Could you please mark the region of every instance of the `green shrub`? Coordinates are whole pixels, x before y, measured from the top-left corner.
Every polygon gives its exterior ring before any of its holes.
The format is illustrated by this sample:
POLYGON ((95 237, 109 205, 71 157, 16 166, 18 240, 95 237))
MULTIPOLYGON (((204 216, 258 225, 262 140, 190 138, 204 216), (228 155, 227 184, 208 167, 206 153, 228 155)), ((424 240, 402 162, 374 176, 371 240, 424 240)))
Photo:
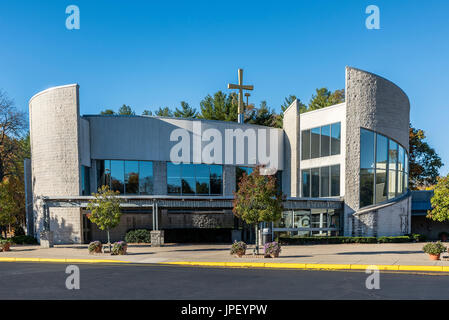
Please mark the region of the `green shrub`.
POLYGON ((18 235, 20 236, 15 236, 10 239, 12 243, 17 244, 37 244, 37 240, 33 237, 28 235, 18 235))
POLYGON ((448 249, 439 241, 435 242, 430 242, 423 246, 423 251, 428 254, 431 255, 438 255, 446 251, 448 249))
POLYGON ((151 243, 151 234, 149 230, 143 229, 139 229, 135 230, 132 230, 127 232, 125 237, 125 241, 128 243, 151 243))
POLYGON ((378 238, 378 242, 381 243, 402 243, 411 242, 413 239, 408 236, 401 236, 387 237, 386 236, 378 238))
POLYGON ((95 252, 101 252, 102 244, 100 241, 94 241, 89 244, 88 249, 89 253, 91 253, 91 254, 95 252))
POLYGON ((237 242, 236 240, 232 245, 230 250, 230 254, 232 255, 237 254, 245 254, 247 247, 246 243, 242 241, 237 242))
POLYGON ((403 243, 415 241, 423 241, 424 237, 418 234, 411 236, 380 237, 379 238, 373 237, 355 237, 333 236, 316 236, 312 237, 308 236, 307 237, 301 236, 290 236, 282 235, 278 237, 280 243, 284 245, 288 245, 321 244, 332 244, 355 243, 403 243))
POLYGON ((355 237, 333 236, 317 236, 313 237, 295 236, 279 236, 279 242, 282 244, 291 245, 314 244, 331 244, 354 243, 377 243, 377 239, 374 237, 355 237))
POLYGON ((124 241, 119 241, 114 243, 112 248, 111 255, 123 255, 127 254, 127 243, 124 241))

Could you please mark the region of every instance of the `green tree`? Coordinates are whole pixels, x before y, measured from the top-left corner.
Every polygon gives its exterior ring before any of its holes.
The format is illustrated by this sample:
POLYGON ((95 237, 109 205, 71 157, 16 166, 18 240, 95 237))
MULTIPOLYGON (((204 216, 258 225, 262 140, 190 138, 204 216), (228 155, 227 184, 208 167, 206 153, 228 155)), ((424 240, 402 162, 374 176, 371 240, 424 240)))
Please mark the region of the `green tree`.
POLYGON ((116 112, 111 109, 106 109, 100 112, 101 115, 114 115, 115 113, 116 112))
POLYGON ((434 187, 434 194, 431 200, 432 209, 428 211, 427 218, 437 221, 443 222, 449 220, 449 175, 445 177, 441 177, 437 178, 437 183, 434 187))
POLYGON ((313 94, 308 106, 308 111, 316 110, 340 103, 345 102, 345 96, 344 89, 334 91, 333 93, 326 88, 320 88, 316 90, 316 94, 313 94))
POLYGON ((11 99, 7 97, 6 93, 0 90, 0 182, 2 182, 4 178, 12 176, 17 172, 18 164, 20 164, 21 145, 20 141, 26 132, 27 124, 24 113, 18 110, 11 99))
POLYGON ((91 194, 94 196, 94 199, 90 200, 86 209, 90 211, 88 215, 89 220, 97 225, 100 230, 106 230, 109 247, 111 251, 110 236, 110 230, 114 228, 119 224, 120 220, 122 214, 120 208, 120 199, 116 196, 118 196, 119 192, 110 190, 108 186, 103 185, 98 189, 98 193, 91 194))
POLYGON ((266 101, 261 101, 259 108, 255 108, 253 105, 247 106, 247 123, 273 127, 276 125, 277 115, 273 109, 269 108, 266 101))
POLYGON ((440 157, 433 148, 432 149, 425 140, 426 138, 424 130, 414 128, 410 123, 409 136, 409 189, 415 190, 428 187, 435 184, 439 175, 439 170, 443 165, 442 161, 440 157))
POLYGON ((14 197, 13 189, 10 182, 11 178, 5 178, 0 184, 0 236, 2 231, 5 239, 7 236, 7 230, 9 226, 17 222, 18 210, 14 197))
POLYGON ((283 126, 283 118, 285 110, 296 100, 298 100, 299 110, 300 113, 303 113, 307 111, 307 106, 299 99, 294 95, 288 95, 290 96, 284 98, 284 102, 281 105, 281 111, 279 115, 274 115, 275 120, 273 126, 278 128, 282 128, 283 126))
POLYGON ((200 103, 200 113, 197 118, 213 120, 232 121, 237 121, 238 115, 238 100, 237 95, 234 91, 228 95, 221 91, 217 91, 213 96, 207 95, 200 103))
POLYGON ((181 101, 181 109, 176 108, 176 109, 174 112, 174 116, 180 118, 196 118, 197 114, 197 110, 191 107, 190 107, 188 103, 184 101, 181 101))
POLYGON ((142 113, 142 115, 147 116, 152 116, 153 115, 152 111, 145 109, 142 113))
POLYGON ((249 176, 245 172, 238 185, 238 191, 234 193, 233 210, 234 215, 242 219, 247 223, 255 225, 256 237, 256 250, 258 254, 258 224, 261 222, 271 222, 279 220, 281 218, 282 210, 282 195, 278 190, 276 183, 276 179, 274 176, 262 175, 260 173, 261 166, 257 166, 249 176))
POLYGON ((120 115, 135 115, 135 113, 130 106, 123 104, 122 107, 119 108, 118 113, 120 115))
POLYGON ((171 109, 168 107, 161 107, 155 112, 156 116, 171 117, 173 117, 173 113, 171 109))

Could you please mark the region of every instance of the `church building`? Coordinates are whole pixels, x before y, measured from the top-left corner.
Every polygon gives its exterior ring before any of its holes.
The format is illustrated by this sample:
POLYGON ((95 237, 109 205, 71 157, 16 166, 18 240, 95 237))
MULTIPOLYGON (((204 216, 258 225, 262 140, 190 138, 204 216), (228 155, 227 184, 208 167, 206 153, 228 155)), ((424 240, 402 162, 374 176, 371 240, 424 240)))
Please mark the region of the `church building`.
POLYGON ((288 232, 295 235, 314 236, 395 236, 410 233, 411 199, 408 184, 409 120, 410 105, 408 97, 399 87, 385 78, 347 66, 345 84, 346 102, 302 114, 295 100, 284 113, 282 129, 266 127, 236 122, 147 116, 99 115, 80 115, 79 84, 73 84, 50 88, 34 95, 29 101, 31 159, 25 163, 28 232, 40 240, 41 234, 51 235, 55 244, 86 243, 95 240, 106 241, 106 234, 89 221, 86 208, 93 192, 104 184, 121 193, 123 214, 119 226, 111 231, 112 240, 122 240, 128 230, 139 229, 163 231, 165 242, 230 242, 234 239, 248 239, 247 229, 232 213, 233 195, 244 172, 250 173, 256 165, 264 165, 267 172, 275 175, 284 195, 282 219, 270 225, 272 232, 288 232))

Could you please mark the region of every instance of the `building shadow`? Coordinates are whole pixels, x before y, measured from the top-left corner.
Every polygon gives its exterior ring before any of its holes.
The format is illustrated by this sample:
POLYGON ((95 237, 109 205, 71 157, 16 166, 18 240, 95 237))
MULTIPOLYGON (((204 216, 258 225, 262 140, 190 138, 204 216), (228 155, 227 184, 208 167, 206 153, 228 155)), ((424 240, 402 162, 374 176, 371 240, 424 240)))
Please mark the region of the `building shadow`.
POLYGON ((368 255, 387 254, 410 254, 423 253, 422 249, 421 251, 382 251, 364 252, 347 252, 335 253, 338 255, 368 255))

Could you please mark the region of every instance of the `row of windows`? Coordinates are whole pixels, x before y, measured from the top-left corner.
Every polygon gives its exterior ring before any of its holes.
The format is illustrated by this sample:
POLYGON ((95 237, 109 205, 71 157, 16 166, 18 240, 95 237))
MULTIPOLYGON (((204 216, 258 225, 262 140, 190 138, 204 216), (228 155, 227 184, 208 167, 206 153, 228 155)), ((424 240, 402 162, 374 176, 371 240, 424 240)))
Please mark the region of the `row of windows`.
POLYGON ((326 166, 318 168, 306 169, 301 171, 302 181, 302 197, 321 197, 340 196, 340 165, 334 165, 332 166, 326 166))
POLYGON ((381 203, 407 192, 408 176, 408 155, 405 149, 396 142, 383 135, 361 128, 360 180, 360 207, 381 203))
POLYGON ((301 133, 302 155, 301 159, 304 160, 340 154, 341 136, 341 126, 340 122, 336 123, 302 131, 301 133))
POLYGON ((149 195, 153 194, 154 181, 153 176, 153 163, 150 161, 135 161, 113 160, 97 160, 97 170, 98 186, 105 185, 109 186, 113 191, 118 191, 122 194, 145 195, 149 195))
POLYGON ((293 210, 283 211, 282 214, 281 219, 275 223, 275 227, 280 228, 295 228, 314 229, 314 231, 310 230, 292 231, 288 232, 297 235, 305 236, 320 235, 338 235, 341 228, 341 221, 342 217, 339 210, 327 209, 306 209, 304 210, 293 210))
POLYGON ((188 195, 222 195, 223 175, 223 170, 221 165, 193 164, 176 164, 168 162, 167 165, 167 194, 188 195))

